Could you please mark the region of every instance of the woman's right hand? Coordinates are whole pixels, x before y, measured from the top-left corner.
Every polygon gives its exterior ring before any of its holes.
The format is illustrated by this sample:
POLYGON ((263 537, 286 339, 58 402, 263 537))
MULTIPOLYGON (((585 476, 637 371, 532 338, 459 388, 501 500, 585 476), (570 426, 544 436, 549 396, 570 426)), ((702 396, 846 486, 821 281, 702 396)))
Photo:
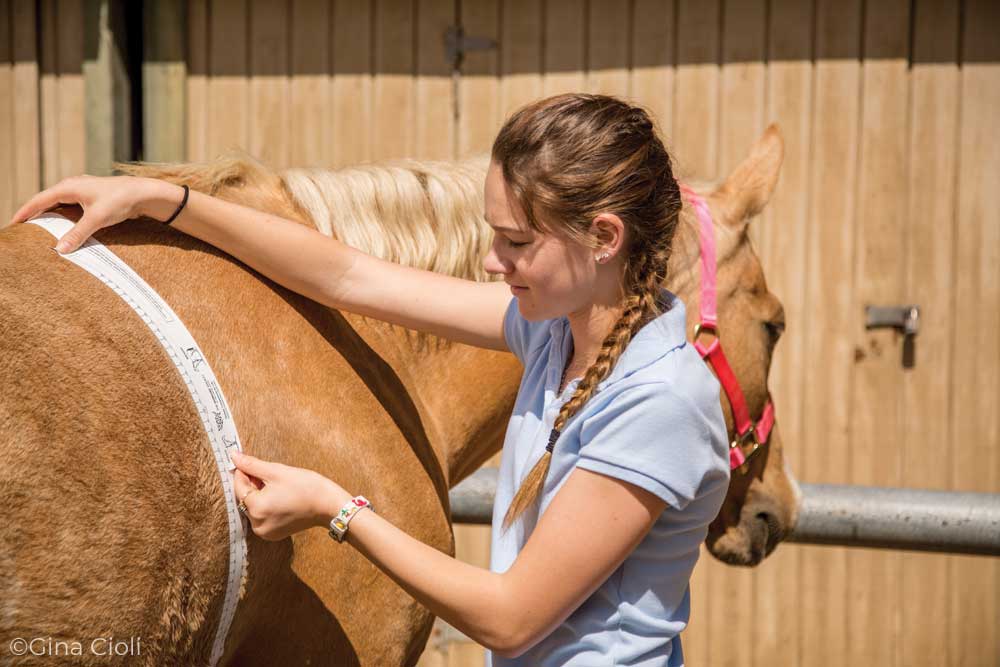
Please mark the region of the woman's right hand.
POLYGON ((23 222, 60 204, 77 204, 83 209, 83 215, 71 230, 62 237, 55 247, 57 251, 64 254, 76 250, 92 235, 99 230, 127 220, 150 215, 151 207, 174 194, 178 204, 184 191, 179 186, 155 179, 130 176, 99 177, 86 175, 67 178, 33 196, 14 214, 10 224, 23 222))

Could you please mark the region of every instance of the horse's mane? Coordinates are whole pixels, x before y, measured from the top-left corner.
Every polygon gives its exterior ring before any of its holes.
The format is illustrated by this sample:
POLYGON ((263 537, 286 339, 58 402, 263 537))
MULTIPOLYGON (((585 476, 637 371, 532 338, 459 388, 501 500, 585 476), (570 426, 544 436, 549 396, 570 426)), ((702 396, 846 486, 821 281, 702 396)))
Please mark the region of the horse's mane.
POLYGON ((480 281, 490 279, 484 270, 482 259, 489 250, 491 232, 483 217, 483 191, 488 157, 462 161, 397 160, 390 162, 359 165, 336 170, 293 168, 280 173, 295 203, 306 212, 319 231, 381 258, 419 268, 480 281))
POLYGON ((123 173, 187 184, 190 188, 263 210, 281 201, 322 233, 375 256, 409 266, 481 281, 493 279, 483 269, 482 258, 487 254, 492 234, 483 217, 483 189, 489 156, 482 156, 460 161, 439 161, 403 159, 357 165, 338 169, 294 168, 278 171, 243 151, 232 151, 208 162, 168 163, 116 163, 114 168, 123 173))

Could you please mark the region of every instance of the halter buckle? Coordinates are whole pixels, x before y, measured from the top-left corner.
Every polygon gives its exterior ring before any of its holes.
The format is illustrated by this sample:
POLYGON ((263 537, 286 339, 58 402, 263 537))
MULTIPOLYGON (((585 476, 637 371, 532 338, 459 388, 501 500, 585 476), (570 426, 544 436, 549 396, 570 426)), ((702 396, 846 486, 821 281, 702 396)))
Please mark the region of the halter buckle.
POLYGON ((709 331, 717 338, 719 337, 717 325, 706 322, 698 322, 695 327, 692 338, 692 341, 696 341, 701 332, 705 331, 709 331))
POLYGON ((751 424, 745 433, 737 435, 736 439, 731 442, 730 447, 731 449, 739 447, 744 454, 744 460, 739 469, 742 474, 748 473, 751 458, 758 450, 762 445, 757 436, 755 425, 751 424), (749 452, 746 451, 747 443, 752 438, 752 447, 749 452))

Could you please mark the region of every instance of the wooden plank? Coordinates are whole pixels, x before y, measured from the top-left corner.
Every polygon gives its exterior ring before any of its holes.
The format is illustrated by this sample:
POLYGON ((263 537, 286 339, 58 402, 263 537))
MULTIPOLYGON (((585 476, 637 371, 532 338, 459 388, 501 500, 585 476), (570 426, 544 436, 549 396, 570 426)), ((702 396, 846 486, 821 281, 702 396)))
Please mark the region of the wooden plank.
POLYGON ((719 30, 721 9, 718 1, 678 0, 676 33, 677 53, 677 66, 672 134, 679 168, 675 170, 675 174, 705 178, 721 176, 718 172, 719 65, 718 60, 720 37, 719 30))
MULTIPOLYGON (((673 118, 673 125, 668 131, 672 136, 674 175, 681 180, 692 177, 709 178, 720 176, 717 168, 719 81, 718 66, 720 7, 717 1, 678 0, 676 27, 677 61, 673 118)), ((711 608, 718 598, 713 592, 713 577, 723 569, 722 564, 715 560, 703 545, 699 560, 690 580, 691 609, 688 628, 682 638, 686 663, 693 664, 711 664, 713 657, 719 650, 711 608)), ((732 608, 732 600, 721 601, 727 610, 732 608)))
MULTIPOLYGON (((778 0, 771 5, 768 30, 768 62, 765 122, 777 122, 784 141, 785 153, 778 184, 759 221, 760 254, 769 288, 782 302, 785 310, 787 333, 775 349, 768 381, 776 407, 777 427, 782 439, 784 456, 792 471, 799 474, 802 445, 813 432, 803 426, 802 384, 813 380, 805 354, 805 331, 812 314, 805 288, 811 146, 813 138, 812 117, 812 27, 814 20, 811 4, 793 0, 778 0)), ((799 572, 802 553, 796 545, 780 546, 757 568, 752 611, 755 617, 752 663, 756 665, 801 665, 800 601, 799 572)))
POLYGON ((373 155, 375 159, 399 158, 413 156, 415 145, 415 87, 413 78, 415 66, 413 51, 415 38, 413 25, 414 11, 412 0, 383 0, 375 4, 375 41, 374 48, 375 64, 373 126, 373 155))
MULTIPOLYGON (((893 0, 865 5, 862 86, 862 113, 855 215, 854 312, 861 315, 866 304, 904 304, 906 205, 907 196, 909 1, 893 0)), ((857 342, 850 403, 850 478, 853 485, 902 487, 902 427, 900 388, 903 382, 902 337, 890 329, 866 331, 856 318, 851 338, 857 342)), ((899 630, 901 623, 900 554, 883 550, 853 549, 848 552, 845 588, 850 603, 846 630, 850 639, 846 646, 847 663, 901 664, 899 630)), ((926 657, 936 663, 940 655, 926 657)))
POLYGON ((56 122, 58 126, 58 146, 55 158, 57 167, 57 180, 86 172, 85 84, 83 72, 84 50, 84 32, 80 27, 84 25, 83 5, 77 0, 59 0, 56 6, 56 20, 55 33, 58 40, 56 66, 58 72, 56 122))
POLYGON ((543 23, 540 3, 535 0, 506 0, 503 7, 502 41, 500 47, 501 64, 500 95, 501 114, 504 119, 523 106, 542 97, 542 39, 543 23))
MULTIPOLYGON (((906 248, 907 301, 919 303, 923 315, 915 349, 914 366, 903 374, 903 415, 901 445, 903 452, 903 486, 915 488, 950 489, 949 468, 938 463, 942 456, 950 460, 953 449, 962 445, 949 438, 949 398, 954 380, 951 355, 958 342, 954 338, 954 271, 956 186, 954 177, 940 178, 941 174, 954 174, 957 166, 956 134, 958 125, 959 75, 958 63, 959 7, 948 0, 919 0, 914 5, 910 105, 908 196, 906 235, 902 245, 906 248)), ((947 610, 950 589, 948 556, 905 553, 900 554, 901 622, 898 653, 901 665, 956 664, 950 655, 950 632, 927 632, 925 609, 947 610)), ((948 615, 946 625, 957 626, 956 619, 948 615)))
POLYGON ((132 159, 131 80, 126 69, 129 56, 125 22, 125 6, 118 0, 87 0, 77 5, 83 10, 82 23, 83 48, 82 67, 84 94, 85 154, 85 169, 87 173, 104 176, 112 174, 112 162, 132 159))
MULTIPOLYGON (((817 4, 813 115, 813 151, 810 173, 807 270, 805 274, 807 301, 812 307, 811 318, 799 335, 806 340, 805 357, 808 361, 809 381, 803 383, 803 423, 809 425, 811 436, 800 443, 801 479, 806 482, 843 484, 851 481, 848 463, 852 372, 855 350, 853 341, 863 325, 853 289, 855 191, 860 113, 860 49, 861 15, 859 3, 824 0, 817 4)), ((845 547, 801 547, 801 665, 846 664, 848 609, 845 585, 847 557, 845 547)))
MULTIPOLYGON (((1000 45, 996 38, 996 26, 1000 24, 1000 7, 993 0, 966 0, 962 19, 959 147, 957 189, 953 362, 950 442, 956 443, 951 460, 952 485, 957 490, 996 492, 1000 489, 1000 419, 996 405, 1000 404, 1000 270, 1000 146, 995 133, 996 110, 1000 107, 1000 45)), ((948 628, 951 664, 962 665, 997 664, 1000 659, 1000 568, 997 559, 952 557, 948 628)))
POLYGON ((586 3, 582 0, 547 0, 544 5, 544 59, 543 96, 549 96, 567 92, 584 90, 585 84, 586 58, 585 41, 587 28, 586 19, 586 3))
POLYGON ((213 0, 208 18, 209 60, 207 87, 207 132, 208 158, 213 158, 232 149, 247 149, 249 145, 249 88, 248 77, 249 56, 247 40, 248 20, 248 8, 246 0, 213 0))
POLYGON ((632 34, 630 82, 630 98, 650 112, 668 152, 672 153, 673 134, 671 130, 673 123, 672 109, 674 96, 675 66, 674 53, 674 0, 636 0, 633 12, 631 30, 632 34))
POLYGON ((291 131, 291 148, 290 163, 299 166, 327 167, 333 165, 332 144, 332 128, 329 122, 330 97, 332 93, 330 83, 330 24, 329 3, 325 0, 294 0, 292 5, 291 106, 291 127, 284 132, 291 131))
POLYGON ((334 165, 339 166, 372 160, 372 106, 373 102, 372 65, 372 7, 370 1, 336 0, 333 11, 333 44, 332 119, 333 137, 332 144, 334 165))
MULTIPOLYGON (((322 16, 314 16, 298 3, 291 5, 265 0, 250 0, 250 121, 249 152, 276 168, 284 168, 292 163, 291 145, 305 133, 315 131, 315 126, 290 122, 290 117, 300 108, 295 86, 300 83, 298 76, 289 82, 289 52, 293 48, 289 43, 289 10, 296 18, 296 24, 303 18, 316 18, 320 44, 311 43, 306 35, 298 32, 298 24, 293 30, 293 43, 297 53, 301 48, 314 49, 321 54, 327 41, 326 24, 321 22, 322 16)), ((319 143, 322 132, 309 137, 315 143, 319 143)))
POLYGON ((68 0, 44 0, 40 6, 41 17, 42 71, 41 91, 43 187, 48 187, 69 176, 84 173, 85 148, 83 60, 83 34, 79 27, 83 24, 82 8, 79 2, 68 0))
MULTIPOLYGON (((485 569, 490 568, 491 527, 482 525, 461 525, 455 527, 456 558, 463 561, 485 569)), ((449 654, 450 660, 449 664, 458 666, 471 665, 482 665, 485 658, 485 649, 481 646, 470 641, 450 646, 449 654)), ((499 457, 499 451, 496 456, 499 457)))
POLYGON ((419 158, 434 159, 450 159, 456 157, 456 119, 457 109, 455 96, 456 84, 452 77, 452 68, 446 57, 443 45, 443 36, 448 28, 456 24, 456 8, 453 0, 420 0, 417 12, 416 87, 415 153, 419 158))
POLYGON ((143 6, 143 50, 142 77, 143 159, 158 162, 184 161, 187 106, 187 72, 185 46, 187 27, 187 5, 173 0, 150 0, 143 6))
POLYGON ((0 0, 0 229, 6 227, 10 218, 21 203, 14 199, 14 174, 18 169, 16 152, 14 146, 15 128, 13 110, 15 102, 13 70, 12 29, 12 9, 10 0, 0 0))
POLYGON ((14 200, 19 206, 42 188, 41 175, 41 153, 39 89, 39 54, 37 48, 38 33, 36 21, 36 0, 13 0, 11 17, 13 60, 12 65, 13 103, 13 139, 17 168, 12 171, 14 200))
POLYGON ((202 161, 208 158, 208 101, 209 97, 208 80, 209 68, 208 11, 207 0, 188 0, 187 11, 187 37, 186 66, 187 70, 186 93, 186 159, 194 161, 202 161))
MULTIPOLYGON (((499 54, 496 49, 480 51, 471 51, 465 54, 459 88, 458 151, 460 158, 489 152, 496 134, 502 123, 499 88, 499 54)), ((466 35, 491 39, 499 41, 500 12, 497 0, 463 0, 460 7, 460 17, 466 35)))
MULTIPOLYGON (((764 101, 766 89, 765 54, 767 0, 726 0, 723 8, 722 49, 723 62, 721 70, 719 160, 720 175, 727 174, 748 155, 749 149, 764 130, 764 101)), ((749 227, 750 237, 759 255, 764 252, 760 237, 762 225, 756 224, 749 227)))
POLYGON ((41 72, 39 85, 40 101, 40 133, 42 176, 42 187, 48 187, 58 182, 61 178, 57 161, 58 151, 58 125, 57 120, 58 98, 57 40, 56 35, 56 0, 39 0, 39 56, 41 72))
POLYGON ((630 40, 631 17, 628 7, 615 0, 593 0, 589 3, 588 28, 588 62, 586 86, 587 92, 616 96, 625 99, 629 97, 630 40))

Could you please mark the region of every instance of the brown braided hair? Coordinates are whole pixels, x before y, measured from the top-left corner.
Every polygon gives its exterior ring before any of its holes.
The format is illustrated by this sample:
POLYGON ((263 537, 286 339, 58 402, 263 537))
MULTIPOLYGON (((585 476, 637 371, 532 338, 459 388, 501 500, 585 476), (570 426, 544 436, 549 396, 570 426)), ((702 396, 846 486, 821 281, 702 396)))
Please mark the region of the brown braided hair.
POLYGON ((545 98, 523 107, 506 120, 494 142, 490 158, 501 166, 506 184, 533 231, 560 234, 595 249, 601 243, 589 232, 593 218, 602 213, 614 213, 623 221, 628 244, 623 265, 621 313, 604 340, 597 357, 555 419, 547 448, 518 490, 503 521, 503 532, 529 507, 537 501, 548 472, 553 448, 566 423, 583 407, 610 372, 637 330, 661 313, 657 298, 665 277, 681 206, 680 190, 672 172, 671 160, 647 111, 610 96, 572 93, 545 98))

